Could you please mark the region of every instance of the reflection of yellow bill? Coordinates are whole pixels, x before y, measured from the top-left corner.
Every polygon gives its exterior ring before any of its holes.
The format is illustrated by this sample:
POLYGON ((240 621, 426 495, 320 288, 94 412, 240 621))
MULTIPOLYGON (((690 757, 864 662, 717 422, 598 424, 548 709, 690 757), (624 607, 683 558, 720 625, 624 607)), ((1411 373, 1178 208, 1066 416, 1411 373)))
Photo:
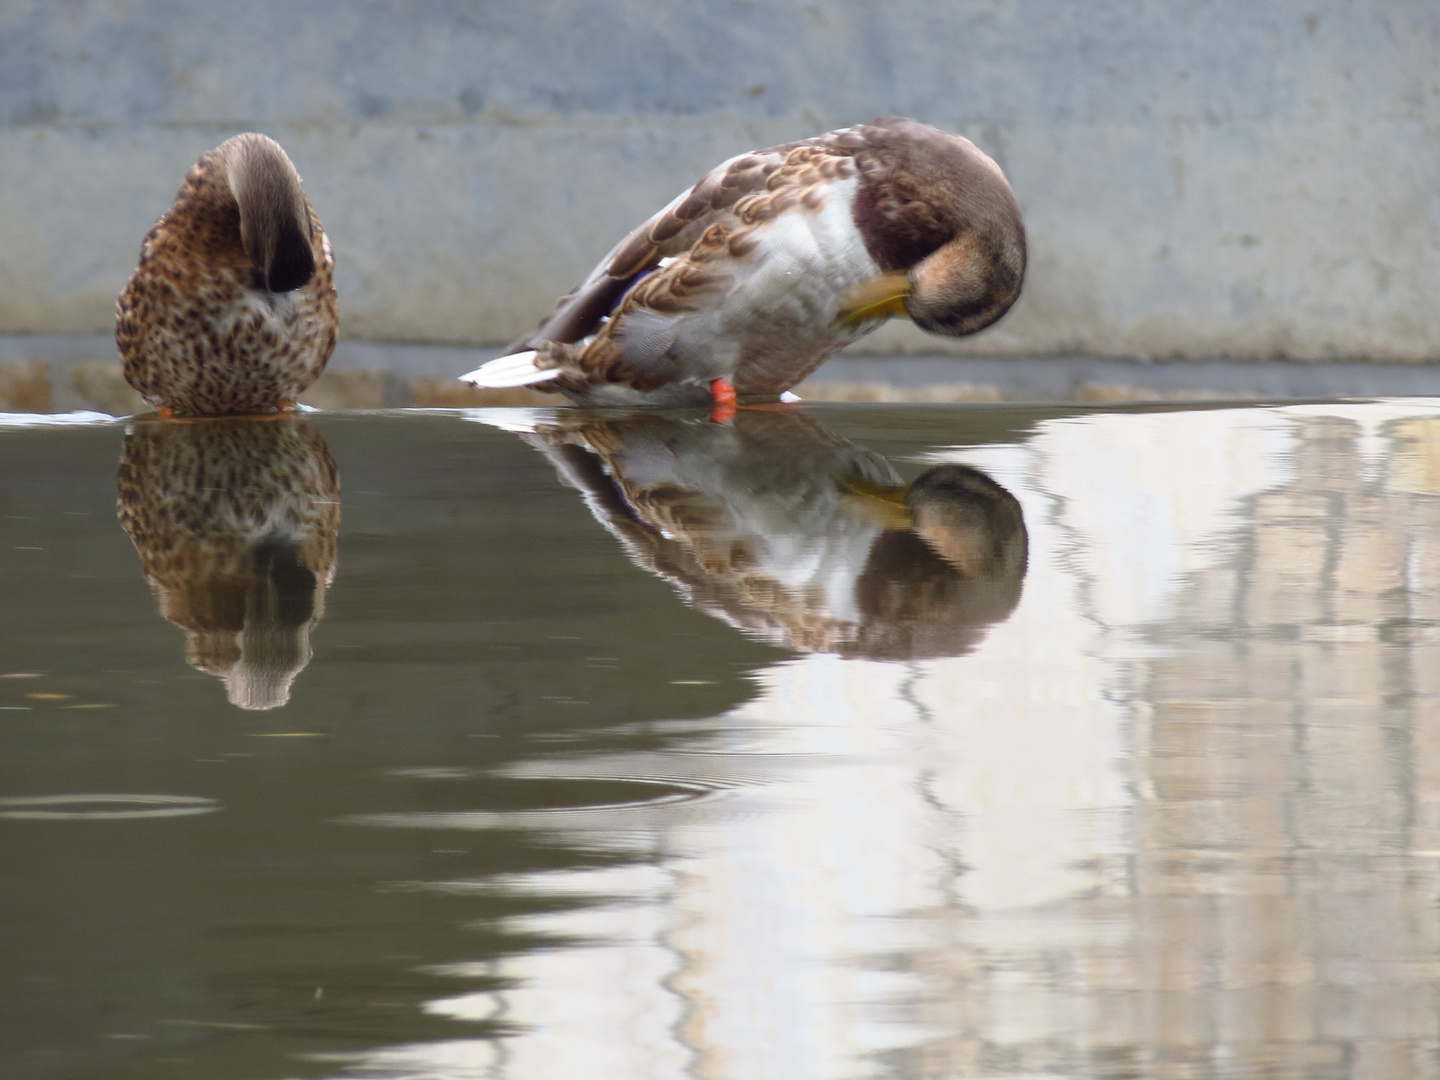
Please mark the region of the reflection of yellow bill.
POLYGON ((905 502, 908 486, 890 487, 868 481, 858 477, 845 477, 836 482, 841 491, 843 508, 857 519, 880 527, 888 531, 902 531, 912 528, 913 520, 905 502))
POLYGON ((1440 494, 1440 417, 1411 417, 1397 422, 1391 430, 1394 449, 1390 460, 1386 485, 1389 491, 1422 494, 1440 494))
POLYGON ((253 737, 294 738, 302 738, 325 737, 325 733, 303 732, 271 732, 267 733, 251 733, 253 737))
POLYGON ((905 301, 912 289, 907 274, 886 274, 869 279, 847 289, 841 294, 837 323, 852 326, 868 321, 893 317, 908 318, 905 301))

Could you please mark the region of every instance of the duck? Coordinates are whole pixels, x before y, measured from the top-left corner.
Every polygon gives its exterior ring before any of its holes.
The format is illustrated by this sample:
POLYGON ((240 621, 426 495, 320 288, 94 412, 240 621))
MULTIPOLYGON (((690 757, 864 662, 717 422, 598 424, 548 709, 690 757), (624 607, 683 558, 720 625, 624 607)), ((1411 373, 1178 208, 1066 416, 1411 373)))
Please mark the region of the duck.
POLYGON ((1028 561, 1028 539, 1022 506, 1013 494, 982 471, 956 462, 932 465, 908 483, 880 453, 842 437, 805 410, 744 409, 723 425, 689 413, 648 410, 477 410, 473 419, 517 434, 550 461, 562 483, 579 491, 588 509, 638 567, 670 583, 685 604, 728 624, 746 636, 787 650, 880 660, 928 659, 968 654, 1019 605, 1028 561))
POLYGON ((185 632, 185 658, 195 669, 219 677, 232 704, 247 711, 279 708, 290 700, 292 684, 311 659, 310 634, 324 616, 326 594, 336 575, 340 498, 340 474, 323 438, 297 415, 221 418, 190 422, 137 419, 125 435, 117 477, 117 516, 140 557, 142 571, 162 616, 185 632))
POLYGON ((1026 264, 1026 235, 1017 199, 1000 166, 969 140, 909 119, 890 117, 734 157, 722 163, 624 238, 536 329, 514 341, 505 354, 459 377, 479 387, 527 386, 561 393, 579 405, 733 409, 736 400, 782 396, 838 350, 860 339, 891 317, 906 317, 928 332, 953 338, 976 333, 1003 317, 1020 295, 1026 264))
POLYGON ((319 377, 334 350, 338 331, 338 307, 331 244, 304 190, 297 169, 278 142, 254 132, 236 135, 202 156, 187 175, 173 203, 144 238, 137 268, 117 299, 116 338, 125 379, 161 417, 249 414, 292 410, 297 396, 319 377))

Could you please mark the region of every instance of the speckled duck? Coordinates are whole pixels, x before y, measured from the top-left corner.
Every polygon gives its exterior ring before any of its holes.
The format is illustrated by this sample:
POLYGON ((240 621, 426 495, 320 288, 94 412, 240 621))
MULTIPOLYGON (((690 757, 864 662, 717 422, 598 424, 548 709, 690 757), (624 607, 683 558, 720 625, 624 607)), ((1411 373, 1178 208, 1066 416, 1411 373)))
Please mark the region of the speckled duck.
POLYGON ((732 406, 736 396, 777 396, 799 382, 832 354, 899 314, 930 332, 948 336, 971 335, 1001 318, 1020 294, 1026 262, 1025 234, 1017 202, 1002 170, 970 141, 911 120, 888 118, 732 158, 717 167, 624 239, 536 330, 514 342, 509 353, 460 378, 482 386, 557 390, 583 405, 732 406))
POLYGON ((672 583, 687 603, 764 641, 789 649, 875 659, 916 659, 966 654, 1015 609, 1021 595, 1028 559, 1028 539, 1021 505, 1011 493, 979 470, 952 463, 933 466, 907 485, 883 456, 840 437, 804 411, 743 410, 725 424, 647 410, 611 412, 480 410, 483 420, 521 435, 549 459, 563 481, 581 491, 592 514, 617 538, 634 563, 672 583))
POLYGON ((161 416, 252 414, 293 407, 294 399, 321 374, 336 344, 338 313, 330 243, 303 189, 297 171, 280 145, 262 134, 248 133, 233 137, 203 156, 188 174, 171 208, 159 219, 144 240, 137 269, 117 300, 117 339, 126 379, 161 416))
POLYGON ((272 709, 288 702, 293 681, 311 658, 310 633, 324 615, 326 592, 336 574, 340 497, 339 473, 322 437, 297 416, 184 423, 140 420, 126 434, 117 477, 119 521, 139 553, 144 574, 163 616, 186 631, 186 661, 223 679, 230 702, 244 709, 272 709))

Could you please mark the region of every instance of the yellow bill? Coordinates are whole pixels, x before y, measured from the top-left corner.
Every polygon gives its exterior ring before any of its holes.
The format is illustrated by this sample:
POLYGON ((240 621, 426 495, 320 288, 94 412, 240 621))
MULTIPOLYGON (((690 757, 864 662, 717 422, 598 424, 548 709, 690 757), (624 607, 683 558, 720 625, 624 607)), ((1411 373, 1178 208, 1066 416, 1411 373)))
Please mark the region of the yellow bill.
POLYGON ((840 309, 836 319, 837 323, 852 326, 868 321, 893 317, 908 317, 904 302, 911 290, 908 275, 901 273, 890 273, 871 278, 845 290, 840 296, 840 309))

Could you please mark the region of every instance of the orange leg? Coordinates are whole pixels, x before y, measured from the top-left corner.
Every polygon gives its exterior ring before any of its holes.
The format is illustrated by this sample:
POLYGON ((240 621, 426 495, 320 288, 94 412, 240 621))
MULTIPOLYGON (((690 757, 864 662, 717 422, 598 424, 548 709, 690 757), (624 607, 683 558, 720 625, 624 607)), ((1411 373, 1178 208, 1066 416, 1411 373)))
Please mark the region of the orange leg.
POLYGON ((162 405, 156 408, 157 415, 163 419, 169 420, 175 418, 175 410, 172 406, 162 405))
POLYGON ((296 404, 293 400, 283 399, 278 402, 276 407, 278 412, 283 413, 292 412, 296 410, 296 404))
POLYGON ((726 423, 736 416, 737 398, 735 387, 724 379, 716 379, 711 381, 710 386, 712 397, 712 421, 716 423, 726 423))

